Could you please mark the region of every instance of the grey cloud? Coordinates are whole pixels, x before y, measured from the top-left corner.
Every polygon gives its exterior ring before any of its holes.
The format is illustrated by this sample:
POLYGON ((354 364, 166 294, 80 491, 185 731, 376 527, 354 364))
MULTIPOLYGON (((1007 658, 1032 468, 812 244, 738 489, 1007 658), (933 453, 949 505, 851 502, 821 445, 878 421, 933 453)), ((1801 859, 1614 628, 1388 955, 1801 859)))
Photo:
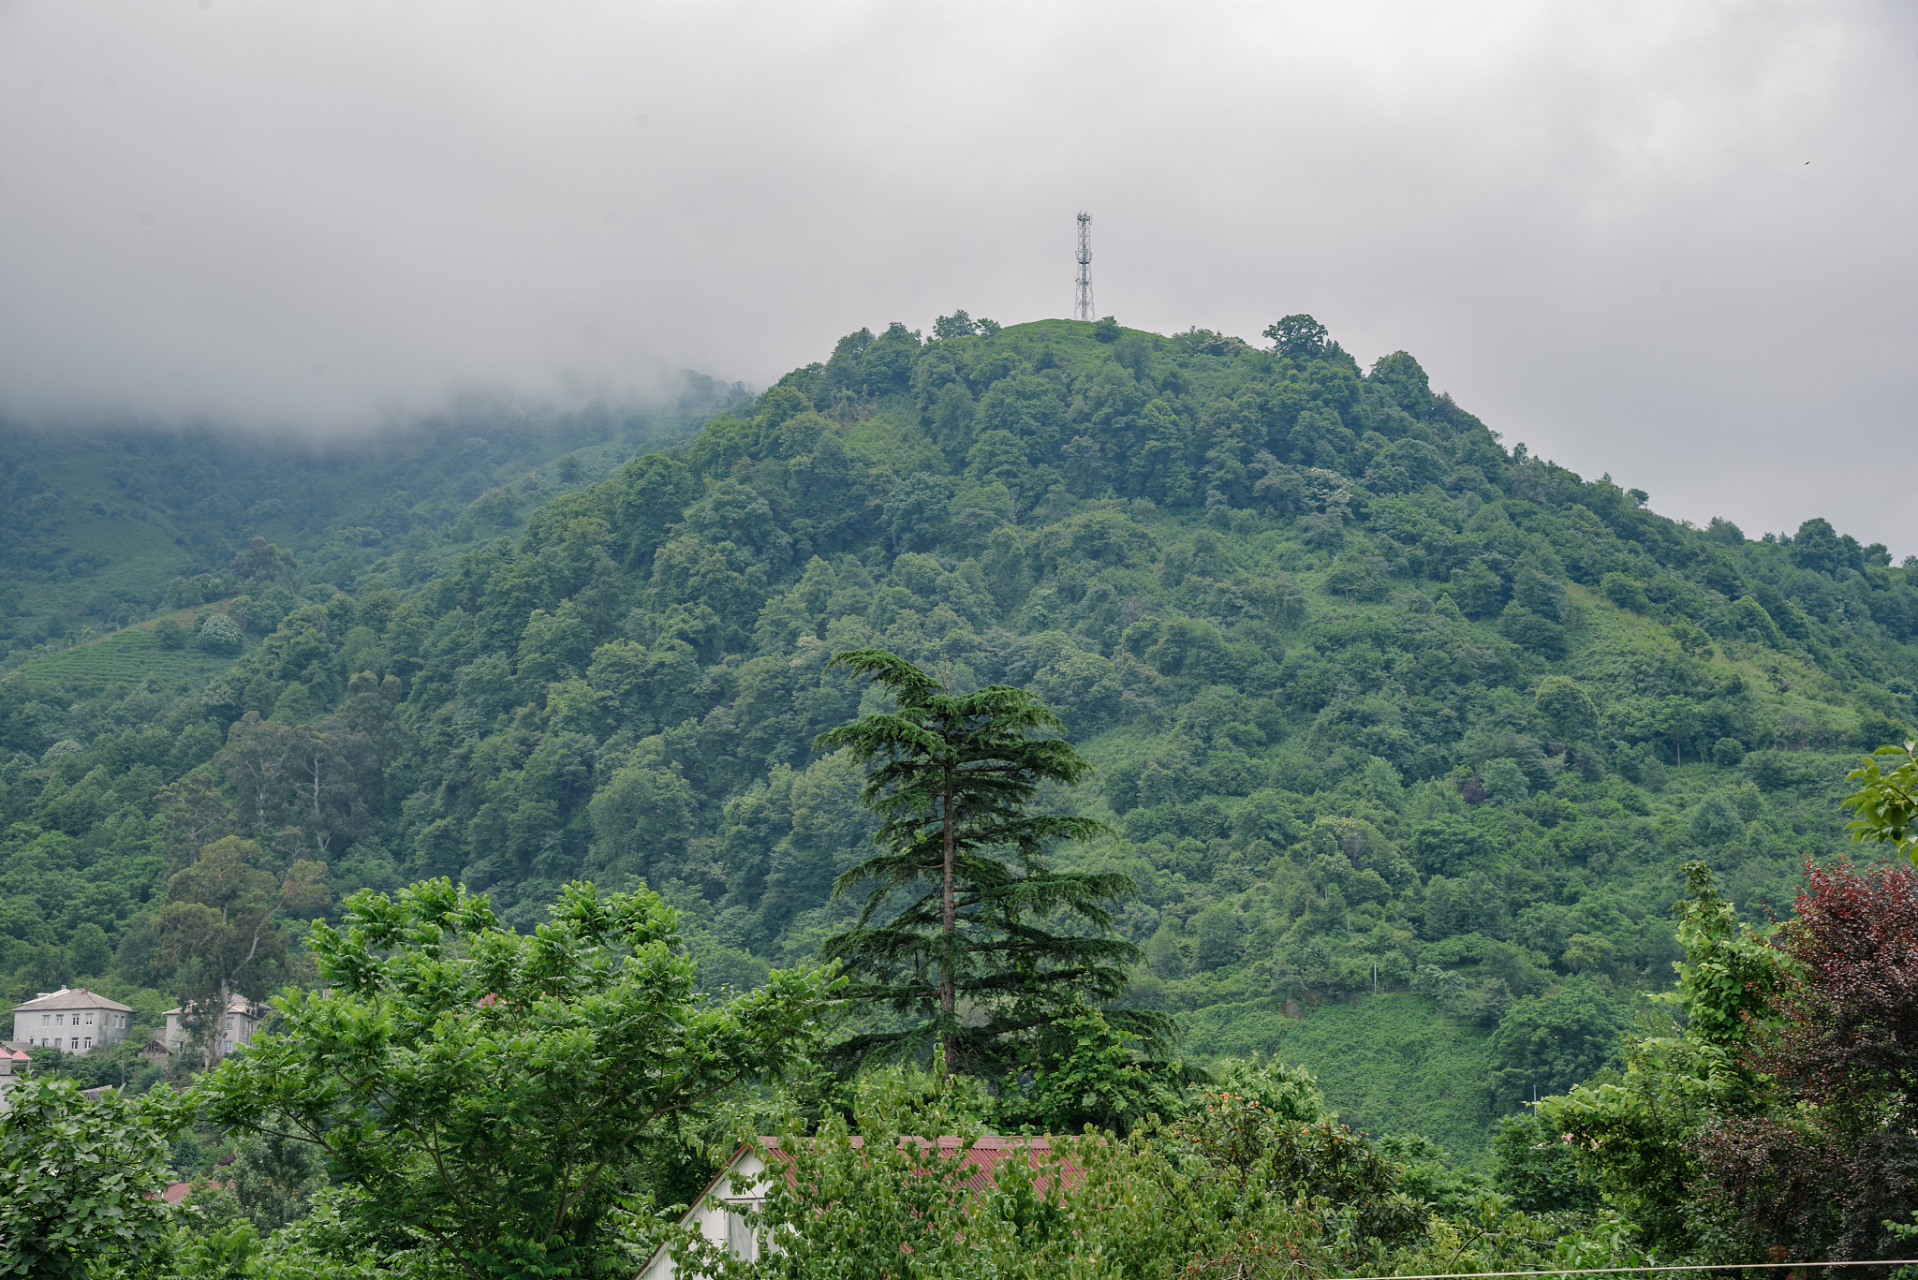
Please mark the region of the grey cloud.
POLYGON ((1099 310, 1155 330, 1200 325, 1252 336, 1279 313, 1313 311, 1363 360, 1402 347, 1495 429, 1581 471, 1650 489, 1657 509, 1701 521, 1722 513, 1754 533, 1825 513, 1854 534, 1918 552, 1913 538, 1914 208, 1918 115, 1918 26, 1905 8, 1868 4, 717 4, 259 3, 249 0, 38 1, 0 6, 0 406, 23 416, 122 412, 309 427, 358 427, 476 386, 539 394, 639 394, 681 364, 759 383, 825 353, 840 332, 962 307, 1006 321, 1062 314, 1070 304, 1072 212, 1093 209, 1099 310))

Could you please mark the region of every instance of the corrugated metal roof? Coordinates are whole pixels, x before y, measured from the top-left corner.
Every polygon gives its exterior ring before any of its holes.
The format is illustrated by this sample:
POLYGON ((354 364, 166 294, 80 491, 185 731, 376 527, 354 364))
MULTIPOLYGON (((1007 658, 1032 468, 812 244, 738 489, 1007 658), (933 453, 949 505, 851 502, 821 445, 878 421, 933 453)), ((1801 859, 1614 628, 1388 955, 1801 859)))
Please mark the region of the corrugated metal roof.
MULTIPOLYGON (((1029 1168, 1040 1169, 1051 1150, 1051 1139, 1043 1136, 1024 1137, 1020 1136, 983 1135, 962 1155, 962 1167, 973 1169, 965 1184, 974 1191, 989 1191, 995 1183, 997 1170, 1007 1161, 1024 1155, 1029 1168)), ((928 1153, 935 1151, 948 1157, 961 1148, 961 1138, 948 1135, 932 1140, 919 1137, 902 1138, 901 1142, 912 1142, 928 1153)), ((769 1155, 791 1164, 793 1155, 780 1147, 777 1137, 762 1136, 757 1139, 758 1146, 769 1155)), ((1065 1166, 1060 1172, 1069 1186, 1083 1181, 1084 1171, 1074 1162, 1065 1166)), ((855 1135, 849 1140, 854 1148, 863 1147, 863 1139, 855 1135)), ((1044 1191, 1042 1178, 1039 1190, 1044 1191)))

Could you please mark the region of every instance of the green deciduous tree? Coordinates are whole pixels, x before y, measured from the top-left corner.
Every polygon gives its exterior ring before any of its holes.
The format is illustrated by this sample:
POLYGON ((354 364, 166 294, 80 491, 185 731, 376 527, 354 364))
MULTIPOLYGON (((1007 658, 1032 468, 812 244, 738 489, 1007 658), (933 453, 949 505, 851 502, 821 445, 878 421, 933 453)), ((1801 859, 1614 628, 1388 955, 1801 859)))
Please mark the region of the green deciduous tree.
POLYGON ((1591 1077, 1616 1059, 1625 1022, 1624 1012, 1587 979, 1576 979, 1550 994, 1520 1003, 1502 1019, 1490 1042, 1493 1069, 1490 1087, 1496 1108, 1509 1111, 1540 1096, 1558 1094, 1591 1077))
POLYGON ((1327 328, 1308 314, 1288 315, 1268 326, 1262 335, 1273 341, 1276 353, 1301 361, 1317 359, 1325 353, 1329 336, 1327 328))
POLYGON ((1045 1133, 1074 1134, 1088 1126, 1124 1133, 1155 1115, 1172 1117, 1184 1109, 1179 1087, 1184 1072, 1180 1064, 1154 1061, 1131 1045, 1131 1037, 1111 1024, 1098 1009, 1082 1008, 1057 1020, 1048 1039, 1064 1042, 1044 1045, 1032 1070, 1016 1072, 1005 1081, 994 1107, 997 1122, 1003 1130, 1016 1131, 1027 1125, 1045 1133))
POLYGON ((172 876, 155 927, 161 956, 167 964, 179 965, 186 1024, 201 1042, 208 1067, 220 1058, 224 1042, 220 1030, 232 995, 242 992, 258 996, 285 975, 290 947, 280 912, 315 906, 324 900, 324 864, 299 860, 277 875, 257 865, 263 851, 254 842, 228 836, 207 845, 195 863, 172 876))
POLYGON ((1890 844, 1898 853, 1918 865, 1918 742, 1907 741, 1900 746, 1881 746, 1866 763, 1846 776, 1857 784, 1854 793, 1840 803, 1858 816, 1846 826, 1855 842, 1890 844))
POLYGON ((244 634, 238 624, 225 614, 210 614, 200 628, 195 642, 203 651, 220 656, 233 656, 241 652, 244 646, 244 634))
MULTIPOLYGON (((881 850, 838 877, 835 894, 867 881, 873 885, 855 925, 826 941, 824 955, 847 968, 853 997, 891 1010, 906 1026, 860 1033, 836 1048, 840 1061, 929 1053, 937 1041, 955 1069, 996 1073, 1018 1057, 1017 1047, 1083 1001, 1101 1005, 1121 995, 1138 948, 1112 935, 1109 903, 1137 892, 1130 878, 1116 873, 1077 874, 1054 871, 1045 860, 1049 845, 1104 834, 1102 823, 1080 817, 1030 812, 1040 783, 1076 784, 1091 768, 1060 732, 1061 720, 1027 691, 998 685, 961 695, 913 664, 880 649, 839 653, 831 664, 870 678, 894 697, 895 710, 872 714, 818 737, 820 748, 847 748, 872 769, 861 797, 881 820, 875 839, 881 850)), ((1115 1010, 1105 1016, 1127 1033, 1157 1040, 1168 1030, 1159 1016, 1115 1010)))
POLYGON ((207 1085, 209 1115, 222 1123, 296 1137, 322 1146, 335 1175, 366 1193, 352 1207, 368 1226, 430 1239, 468 1275, 580 1276, 613 1273, 626 1263, 614 1226, 631 1191, 629 1161, 682 1117, 742 1082, 780 1074, 810 1046, 828 995, 823 975, 778 971, 759 990, 717 1007, 699 1001, 672 910, 651 892, 600 896, 589 883, 567 885, 547 922, 526 936, 500 926, 486 903, 439 879, 405 888, 395 899, 365 891, 352 896, 344 929, 316 926, 311 941, 326 990, 281 998, 284 1030, 223 1063, 207 1085))
POLYGON ((1564 1095, 1543 1099, 1538 1109, 1543 1121, 1579 1150, 1580 1159, 1610 1205, 1625 1214, 1642 1245, 1669 1251, 1687 1251, 1700 1244, 1700 1200, 1691 1191, 1701 1171, 1691 1141, 1709 1126, 1754 1108, 1763 1083, 1746 1060, 1751 1042, 1759 1033, 1784 976, 1780 953, 1768 945, 1766 934, 1741 924, 1731 903, 1718 892, 1704 863, 1686 864, 1689 896, 1679 904, 1678 935, 1687 957, 1679 963, 1676 990, 1660 998, 1683 1009, 1687 1025, 1663 1035, 1631 1037, 1625 1044, 1625 1068, 1620 1078, 1578 1085, 1564 1095))
POLYGON ((1559 740, 1569 743, 1588 741, 1596 737, 1599 717, 1597 707, 1587 691, 1575 681, 1565 676, 1551 675, 1541 681, 1534 698, 1534 704, 1548 731, 1559 740))
POLYGON ((1589 1211, 1598 1207, 1597 1189, 1579 1161, 1580 1152, 1562 1138, 1553 1125, 1535 1111, 1505 1117, 1500 1122, 1493 1141, 1495 1187, 1525 1212, 1589 1211))
POLYGON ((169 1141, 191 1116, 191 1106, 164 1089, 137 1099, 123 1099, 114 1091, 90 1101, 70 1079, 27 1080, 8 1093, 6 1114, 0 1116, 0 1277, 84 1277, 99 1262, 133 1266, 166 1241, 172 1207, 156 1196, 168 1182, 169 1141))

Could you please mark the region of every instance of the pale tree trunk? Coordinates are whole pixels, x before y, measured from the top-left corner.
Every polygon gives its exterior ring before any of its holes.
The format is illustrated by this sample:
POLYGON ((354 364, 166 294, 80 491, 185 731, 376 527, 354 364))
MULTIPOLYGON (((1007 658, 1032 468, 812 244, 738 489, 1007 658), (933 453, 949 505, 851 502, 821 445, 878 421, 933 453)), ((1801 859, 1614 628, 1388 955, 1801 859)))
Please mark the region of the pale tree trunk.
MULTIPOLYGON (((231 973, 223 973, 219 987, 219 1005, 213 1021, 214 1031, 206 1046, 207 1070, 211 1070, 224 1055, 222 1045, 232 993, 231 973)), ((273 916, 290 899, 295 885, 293 880, 283 880, 281 892, 278 899, 264 909, 258 917, 245 954, 235 967, 236 972, 256 958, 266 928, 273 916)), ((222 910, 222 925, 226 925, 226 911, 222 910)))
POLYGON ((205 1069, 210 1072, 224 1056, 222 1043, 228 1006, 231 998, 231 982, 224 975, 219 987, 218 1007, 211 1023, 211 1032, 204 1044, 205 1069))
POLYGON ((948 1029, 944 1034, 946 1063, 949 1070, 955 1068, 954 1047, 949 1028, 956 1009, 956 989, 952 950, 956 937, 956 911, 954 887, 956 834, 953 807, 955 786, 954 767, 949 764, 945 770, 945 791, 942 816, 943 857, 942 922, 945 950, 942 963, 941 1010, 947 1021, 948 1029))
POLYGON ((323 769, 325 761, 323 753, 316 747, 307 763, 307 771, 311 778, 311 804, 313 821, 317 827, 322 815, 321 802, 323 769))

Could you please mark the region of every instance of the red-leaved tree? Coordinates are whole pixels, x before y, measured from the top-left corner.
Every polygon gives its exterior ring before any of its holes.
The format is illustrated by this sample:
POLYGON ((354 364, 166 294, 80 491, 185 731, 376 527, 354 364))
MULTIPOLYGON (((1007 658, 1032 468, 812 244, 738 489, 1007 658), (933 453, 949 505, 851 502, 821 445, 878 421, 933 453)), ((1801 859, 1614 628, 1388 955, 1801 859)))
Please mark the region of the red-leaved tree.
POLYGON ((1860 871, 1842 863, 1829 867, 1806 866, 1806 885, 1774 943, 1789 959, 1789 975, 1748 1063, 1772 1081, 1773 1103, 1759 1112, 1725 1117, 1702 1133, 1694 1145, 1706 1176, 1699 1190, 1722 1203, 1762 1245, 1785 1248, 1795 1258, 1867 1259, 1896 1256, 1887 1221, 1909 1224, 1918 1205, 1918 876, 1909 865, 1881 865, 1860 871))

